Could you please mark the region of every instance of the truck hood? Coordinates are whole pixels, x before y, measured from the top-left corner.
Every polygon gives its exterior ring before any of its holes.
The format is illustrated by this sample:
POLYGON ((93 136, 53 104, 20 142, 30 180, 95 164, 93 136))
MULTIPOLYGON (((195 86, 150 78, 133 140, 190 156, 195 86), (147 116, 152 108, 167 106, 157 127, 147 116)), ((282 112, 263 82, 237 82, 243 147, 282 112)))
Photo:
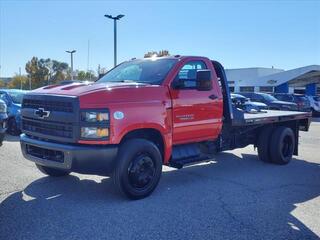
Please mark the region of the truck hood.
POLYGON ((66 85, 55 85, 43 87, 30 92, 26 95, 51 95, 59 97, 60 96, 70 96, 79 98, 80 108, 104 108, 109 106, 112 104, 118 104, 127 105, 131 103, 135 103, 140 102, 145 104, 149 102, 162 104, 169 98, 168 94, 167 87, 158 85, 153 85, 137 83, 92 83, 88 84, 84 83, 73 83, 66 85))
POLYGON ((51 85, 40 88, 39 88, 28 93, 29 94, 43 94, 58 95, 79 96, 85 95, 89 93, 104 91, 109 91, 114 89, 123 88, 134 88, 148 86, 148 85, 140 83, 129 83, 116 82, 112 83, 75 83, 63 85, 51 85))

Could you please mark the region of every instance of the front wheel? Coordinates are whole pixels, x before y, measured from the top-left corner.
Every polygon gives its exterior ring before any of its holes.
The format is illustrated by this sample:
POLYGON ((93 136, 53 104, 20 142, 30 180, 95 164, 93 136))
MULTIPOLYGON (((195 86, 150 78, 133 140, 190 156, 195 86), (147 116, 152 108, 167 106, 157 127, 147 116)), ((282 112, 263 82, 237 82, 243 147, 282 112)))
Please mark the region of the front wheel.
POLYGON ((117 160, 117 164, 115 168, 113 176, 114 182, 119 191, 127 197, 131 199, 141 199, 146 197, 152 193, 158 184, 162 173, 162 156, 159 150, 155 144, 149 141, 142 139, 132 139, 123 143, 119 150, 119 154, 117 160))
POLYGON ((62 170, 54 168, 46 167, 47 166, 42 166, 38 164, 36 164, 36 166, 43 174, 48 175, 54 177, 59 177, 68 175, 71 173, 68 171, 62 170))

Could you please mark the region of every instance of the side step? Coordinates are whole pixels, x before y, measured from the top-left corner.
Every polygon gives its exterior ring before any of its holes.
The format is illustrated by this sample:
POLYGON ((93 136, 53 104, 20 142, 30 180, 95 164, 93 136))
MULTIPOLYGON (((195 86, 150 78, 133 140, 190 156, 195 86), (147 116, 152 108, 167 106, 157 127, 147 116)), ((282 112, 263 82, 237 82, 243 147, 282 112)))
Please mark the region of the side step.
POLYGON ((195 143, 197 144, 187 144, 174 146, 172 152, 172 157, 170 161, 169 162, 169 166, 179 169, 180 169, 185 165, 197 162, 205 161, 210 159, 212 155, 207 152, 208 151, 203 151, 204 149, 203 150, 204 145, 200 143, 195 143))

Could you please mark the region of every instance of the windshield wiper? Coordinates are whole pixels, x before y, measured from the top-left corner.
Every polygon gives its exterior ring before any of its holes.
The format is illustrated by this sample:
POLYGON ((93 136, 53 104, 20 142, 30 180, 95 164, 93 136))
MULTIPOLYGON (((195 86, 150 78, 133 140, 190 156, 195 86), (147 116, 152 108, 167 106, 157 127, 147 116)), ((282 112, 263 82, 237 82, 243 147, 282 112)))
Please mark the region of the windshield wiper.
POLYGON ((150 85, 151 83, 139 81, 131 80, 122 80, 118 81, 111 81, 114 82, 129 83, 138 83, 143 84, 150 85))
POLYGON ((136 81, 132 80, 121 80, 119 81, 115 81, 117 82, 130 83, 136 83, 136 81))

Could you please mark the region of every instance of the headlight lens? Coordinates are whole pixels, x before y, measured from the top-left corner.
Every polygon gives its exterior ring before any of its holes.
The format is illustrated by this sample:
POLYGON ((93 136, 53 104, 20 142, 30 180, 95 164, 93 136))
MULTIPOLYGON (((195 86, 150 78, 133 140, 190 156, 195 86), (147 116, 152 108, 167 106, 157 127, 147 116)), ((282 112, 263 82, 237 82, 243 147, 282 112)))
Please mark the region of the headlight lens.
POLYGON ((95 111, 93 110, 89 110, 81 112, 81 119, 82 123, 81 130, 81 137, 82 139, 101 140, 105 139, 109 137, 109 112, 106 110, 95 111))
POLYGON ((81 127, 81 138, 92 139, 96 139, 107 138, 109 135, 109 130, 108 128, 96 127, 81 127))
POLYGON ((109 121, 109 113, 107 112, 99 112, 90 111, 86 112, 82 112, 81 116, 81 120, 83 121, 92 123, 97 122, 102 122, 109 121))

